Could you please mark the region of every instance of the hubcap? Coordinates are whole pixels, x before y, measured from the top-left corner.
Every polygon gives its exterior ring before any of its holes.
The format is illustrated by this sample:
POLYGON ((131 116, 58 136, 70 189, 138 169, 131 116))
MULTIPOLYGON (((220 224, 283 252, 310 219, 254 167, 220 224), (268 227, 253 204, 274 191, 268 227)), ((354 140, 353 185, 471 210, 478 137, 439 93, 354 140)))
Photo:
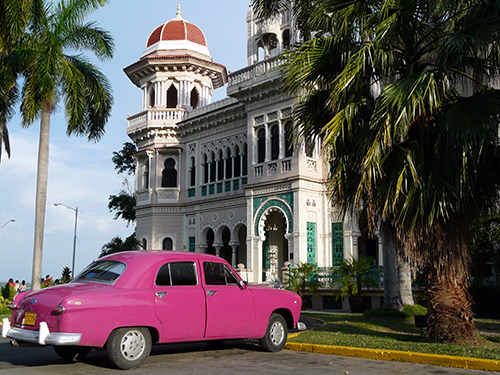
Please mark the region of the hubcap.
POLYGON ((284 339, 284 331, 285 331, 283 326, 280 322, 276 322, 272 324, 270 331, 270 338, 273 344, 273 345, 278 346, 281 344, 284 339))
POLYGON ((123 337, 121 341, 120 347, 120 351, 123 357, 128 360, 132 361, 136 360, 141 357, 145 350, 145 339, 143 334, 137 330, 133 330, 126 333, 123 337))

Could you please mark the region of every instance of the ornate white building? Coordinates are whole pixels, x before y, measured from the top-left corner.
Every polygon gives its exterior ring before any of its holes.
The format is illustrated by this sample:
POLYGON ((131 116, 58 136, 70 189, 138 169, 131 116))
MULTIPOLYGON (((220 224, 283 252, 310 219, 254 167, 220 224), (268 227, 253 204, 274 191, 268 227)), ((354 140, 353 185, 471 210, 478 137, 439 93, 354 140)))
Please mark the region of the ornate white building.
POLYGON ((313 262, 320 267, 330 267, 334 261, 366 253, 382 263, 381 246, 379 241, 368 238, 366 220, 362 214, 344 221, 329 202, 327 194, 328 166, 321 161, 318 145, 308 144, 292 147, 290 142, 293 125, 292 113, 295 101, 282 92, 277 56, 298 40, 290 11, 270 20, 256 19, 251 8, 247 13, 248 35, 248 66, 228 75, 225 66, 212 61, 204 33, 197 26, 183 19, 179 8, 175 18, 156 28, 149 36, 143 56, 135 63, 124 69, 131 81, 142 90, 142 111, 128 118, 127 133, 138 147, 136 185, 137 237, 147 249, 180 250, 212 253, 224 258, 240 270, 242 277, 252 282, 261 282, 282 276, 282 270, 288 263, 313 262), (212 91, 227 84, 228 98, 211 104, 212 91))

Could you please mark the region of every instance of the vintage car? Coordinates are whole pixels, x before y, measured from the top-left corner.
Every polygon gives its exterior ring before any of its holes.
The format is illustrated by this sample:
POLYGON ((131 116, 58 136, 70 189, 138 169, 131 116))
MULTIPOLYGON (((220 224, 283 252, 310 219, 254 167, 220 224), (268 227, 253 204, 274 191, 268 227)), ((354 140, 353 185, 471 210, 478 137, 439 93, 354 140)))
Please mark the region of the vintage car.
POLYGON ((298 294, 261 285, 246 284, 226 261, 219 257, 199 253, 160 251, 129 251, 103 257, 89 265, 71 283, 18 294, 10 306, 13 310, 11 320, 3 318, 2 337, 11 339, 12 346, 35 345, 52 345, 58 355, 66 359, 82 358, 90 352, 92 348, 105 349, 112 364, 122 370, 140 366, 149 356, 152 344, 201 341, 219 344, 228 339, 259 339, 264 350, 273 352, 280 351, 285 345, 289 328, 305 329, 305 325, 299 321, 302 300, 298 294))

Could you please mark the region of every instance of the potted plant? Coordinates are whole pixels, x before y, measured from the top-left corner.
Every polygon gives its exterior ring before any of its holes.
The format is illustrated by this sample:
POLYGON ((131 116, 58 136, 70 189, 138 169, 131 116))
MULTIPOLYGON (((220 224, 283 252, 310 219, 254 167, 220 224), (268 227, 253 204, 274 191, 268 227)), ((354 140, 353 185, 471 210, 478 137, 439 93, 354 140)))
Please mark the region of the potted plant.
POLYGON ((362 290, 363 286, 367 288, 372 287, 378 287, 378 285, 374 279, 378 274, 378 270, 375 270, 373 266, 373 258, 365 256, 361 256, 357 259, 352 258, 341 262, 335 267, 331 269, 334 279, 332 285, 340 287, 339 288, 336 294, 336 299, 348 297, 350 306, 352 312, 363 312, 367 309, 368 297, 362 296, 362 290))
MULTIPOLYGON (((286 272, 286 276, 288 277, 286 289, 291 290, 300 295, 302 299, 305 294, 306 290, 308 290, 315 295, 319 294, 319 288, 321 287, 321 283, 319 282, 317 272, 316 265, 311 263, 299 263, 296 268, 292 268, 286 272)), ((304 304, 303 302, 302 308, 304 308, 304 304)))

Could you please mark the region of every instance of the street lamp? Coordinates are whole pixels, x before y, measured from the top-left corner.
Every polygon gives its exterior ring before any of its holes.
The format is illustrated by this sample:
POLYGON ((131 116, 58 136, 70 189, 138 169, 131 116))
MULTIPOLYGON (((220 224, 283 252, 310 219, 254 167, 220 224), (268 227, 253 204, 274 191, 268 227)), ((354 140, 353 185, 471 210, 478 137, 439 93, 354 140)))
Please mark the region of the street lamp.
POLYGON ((74 211, 75 211, 75 219, 74 234, 73 253, 72 265, 72 269, 71 273, 73 279, 75 276, 74 271, 75 273, 75 265, 76 249, 77 229, 78 211, 78 207, 74 208, 71 207, 63 203, 54 203, 54 206, 58 206, 62 205, 74 211))
POLYGON ((11 222, 15 222, 15 219, 11 219, 9 220, 4 224, 0 227, 0 234, 1 236, 1 231, 5 226, 11 222))

